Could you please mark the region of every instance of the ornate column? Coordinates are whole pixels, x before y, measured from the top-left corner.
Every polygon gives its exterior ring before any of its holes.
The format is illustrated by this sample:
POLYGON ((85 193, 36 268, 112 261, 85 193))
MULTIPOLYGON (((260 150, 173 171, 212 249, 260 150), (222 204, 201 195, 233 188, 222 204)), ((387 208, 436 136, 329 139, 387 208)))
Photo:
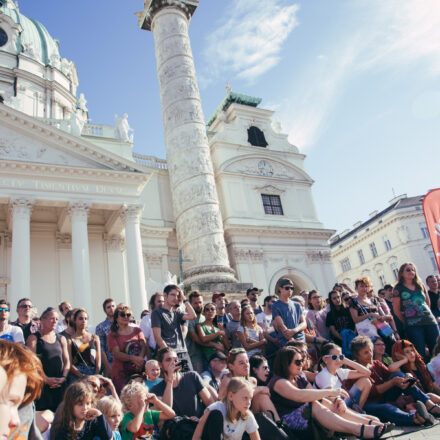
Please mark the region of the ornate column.
POLYGON ((80 201, 76 202, 72 202, 69 207, 68 212, 71 218, 72 228, 72 267, 74 302, 74 307, 83 307, 88 311, 90 320, 93 322, 92 314, 93 310, 92 303, 89 248, 87 223, 90 207, 87 202, 80 201))
POLYGON ((11 274, 11 281, 8 299, 14 311, 19 299, 25 297, 31 298, 30 281, 30 220, 34 202, 31 199, 21 198, 19 199, 12 199, 10 203, 10 207, 12 226, 11 274))
POLYGON ((120 213, 125 226, 125 240, 127 260, 127 268, 129 283, 129 292, 131 307, 137 319, 142 311, 148 307, 147 295, 146 290, 141 236, 140 231, 140 218, 142 211, 142 205, 125 205, 120 213))
POLYGON ((145 10, 139 14, 139 25, 144 29, 152 31, 154 38, 162 111, 168 165, 176 224, 178 246, 183 252, 183 257, 191 260, 186 266, 184 276, 186 285, 219 282, 236 282, 233 271, 230 267, 224 237, 224 232, 205 125, 188 32, 189 21, 198 4, 197 0, 153 0, 145 3, 145 10))

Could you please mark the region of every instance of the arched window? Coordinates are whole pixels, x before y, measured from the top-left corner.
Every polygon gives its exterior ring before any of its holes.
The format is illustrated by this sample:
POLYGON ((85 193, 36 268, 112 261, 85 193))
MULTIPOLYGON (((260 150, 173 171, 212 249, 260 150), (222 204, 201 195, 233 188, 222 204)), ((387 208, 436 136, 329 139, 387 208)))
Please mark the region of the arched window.
POLYGON ((258 127, 252 126, 248 129, 248 141, 252 146, 266 147, 268 144, 265 139, 264 133, 258 127))

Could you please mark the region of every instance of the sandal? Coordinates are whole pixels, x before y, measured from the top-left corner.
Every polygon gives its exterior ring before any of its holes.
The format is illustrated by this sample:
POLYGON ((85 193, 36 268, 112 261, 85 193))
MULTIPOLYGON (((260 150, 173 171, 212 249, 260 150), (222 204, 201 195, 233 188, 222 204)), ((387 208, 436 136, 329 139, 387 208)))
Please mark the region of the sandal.
POLYGON ((362 423, 361 427, 360 434, 359 438, 367 440, 372 439, 378 439, 384 435, 386 431, 386 427, 384 424, 378 425, 375 426, 374 431, 374 437, 365 437, 364 434, 365 426, 369 426, 362 423))
POLYGON ((426 426, 430 426, 434 425, 435 421, 435 419, 433 415, 429 413, 426 407, 420 400, 416 401, 416 414, 421 418, 425 420, 424 425, 426 426))
POLYGON ((436 404, 433 404, 428 410, 430 414, 437 418, 440 418, 440 405, 436 404), (433 411, 434 410, 436 411, 433 411))

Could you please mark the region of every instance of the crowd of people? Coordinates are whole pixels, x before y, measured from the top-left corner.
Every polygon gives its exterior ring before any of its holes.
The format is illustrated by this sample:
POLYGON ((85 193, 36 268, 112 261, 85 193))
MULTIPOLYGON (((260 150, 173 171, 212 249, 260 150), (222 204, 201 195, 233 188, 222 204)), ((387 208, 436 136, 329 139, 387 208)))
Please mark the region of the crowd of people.
POLYGON ((431 426, 440 415, 440 341, 439 276, 431 275, 422 283, 412 262, 400 266, 396 285, 386 285, 376 292, 367 276, 356 279, 353 287, 337 283, 325 298, 316 290, 293 295, 295 287, 289 278, 280 279, 276 294, 266 296, 259 303, 260 288, 249 288, 243 300, 228 300, 226 293, 214 292, 208 301, 196 290, 185 296, 178 285, 170 285, 150 297, 149 310, 134 311, 110 298, 103 302, 104 320, 91 331, 86 310, 63 301, 57 308, 49 307, 37 318, 31 299, 23 298, 17 304, 17 320, 10 323, 11 306, 6 300, 0 300, 0 439, 69 439, 100 440, 121 439, 264 440, 317 438, 352 435, 367 439, 378 439, 397 426, 431 426))

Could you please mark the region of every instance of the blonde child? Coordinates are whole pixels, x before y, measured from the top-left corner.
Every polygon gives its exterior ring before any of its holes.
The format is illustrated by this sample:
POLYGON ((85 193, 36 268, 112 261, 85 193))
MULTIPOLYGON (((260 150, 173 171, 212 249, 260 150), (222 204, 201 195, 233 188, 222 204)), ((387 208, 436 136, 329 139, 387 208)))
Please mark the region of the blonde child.
POLYGON ((247 352, 249 358, 256 354, 261 354, 264 350, 266 342, 262 328, 257 323, 254 311, 251 306, 245 306, 242 308, 241 315, 240 325, 236 330, 238 339, 247 352))
POLYGON ((192 440, 232 440, 241 439, 245 431, 249 434, 250 440, 260 440, 257 423, 254 416, 250 410, 253 392, 253 387, 246 379, 238 377, 233 377, 228 384, 225 396, 221 402, 215 402, 208 407, 199 422, 193 436, 192 440))
POLYGON ((158 361, 154 360, 148 360, 145 365, 145 375, 146 379, 144 383, 148 388, 149 389, 161 382, 164 379, 159 377, 161 372, 160 367, 158 361))
POLYGON ((73 438, 77 440, 94 440, 97 436, 101 440, 111 440, 113 436, 112 430, 106 419, 99 410, 94 407, 94 401, 95 395, 91 388, 87 383, 79 381, 70 385, 65 392, 62 404, 62 412, 61 416, 62 422, 55 435, 55 440, 63 440, 73 438))
POLYGON ((146 386, 138 382, 132 381, 123 388, 120 396, 123 407, 124 415, 121 426, 121 434, 123 440, 133 440, 139 438, 148 438, 153 436, 155 428, 158 425, 159 421, 171 419, 175 416, 174 410, 158 399, 155 394, 150 394, 146 386), (151 410, 148 408, 150 404, 160 410, 151 410))
POLYGON ((119 400, 116 399, 112 396, 105 396, 98 401, 96 405, 98 409, 102 412, 104 416, 111 428, 113 432, 113 440, 122 440, 121 434, 119 432, 119 426, 121 422, 123 414, 122 411, 122 406, 119 400))

